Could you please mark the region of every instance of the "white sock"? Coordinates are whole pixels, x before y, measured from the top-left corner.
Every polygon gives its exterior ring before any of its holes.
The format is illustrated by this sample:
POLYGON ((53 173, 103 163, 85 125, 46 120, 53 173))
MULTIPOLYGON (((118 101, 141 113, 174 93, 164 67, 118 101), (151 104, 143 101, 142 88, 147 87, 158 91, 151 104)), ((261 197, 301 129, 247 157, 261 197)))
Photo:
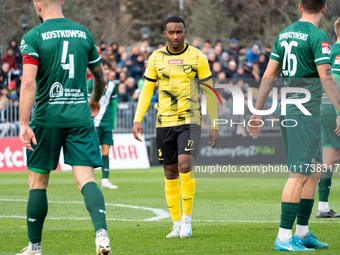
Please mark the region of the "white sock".
POLYGON ((288 229, 280 228, 279 229, 278 237, 281 242, 285 242, 289 240, 292 236, 292 229, 288 229))
POLYGON ((329 212, 330 210, 328 202, 323 202, 319 201, 318 206, 318 210, 324 212, 329 212))
POLYGON ((37 243, 33 243, 29 242, 28 251, 30 253, 32 253, 37 251, 41 251, 41 242, 37 243))
POLYGON ((185 221, 183 220, 188 219, 191 223, 191 215, 187 215, 183 214, 182 217, 182 221, 185 221))
POLYGON ((108 178, 103 178, 102 181, 102 183, 107 183, 109 181, 108 178))
POLYGON ((182 220, 178 220, 180 221, 176 221, 172 222, 174 223, 174 226, 181 226, 182 222, 182 220))
POLYGON ((296 230, 295 235, 296 235, 302 238, 305 237, 307 236, 305 235, 307 235, 309 231, 308 229, 308 225, 306 226, 302 225, 298 225, 297 223, 296 228, 296 230))
POLYGON ((103 229, 100 229, 96 231, 96 245, 98 246, 101 240, 102 241, 104 239, 106 239, 109 243, 109 239, 108 235, 107 230, 103 229))

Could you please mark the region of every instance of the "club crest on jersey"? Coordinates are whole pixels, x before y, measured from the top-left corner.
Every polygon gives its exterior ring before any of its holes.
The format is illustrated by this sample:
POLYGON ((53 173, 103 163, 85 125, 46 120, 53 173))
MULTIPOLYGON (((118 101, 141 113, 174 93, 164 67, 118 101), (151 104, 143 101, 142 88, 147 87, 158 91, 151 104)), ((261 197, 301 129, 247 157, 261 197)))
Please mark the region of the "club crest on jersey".
POLYGON ((334 64, 339 65, 340 65, 340 55, 337 55, 335 58, 334 64))
POLYGON ((183 64, 183 59, 170 59, 168 62, 168 64, 183 64))
POLYGON ((329 54, 329 43, 327 42, 321 42, 322 52, 322 54, 329 54))

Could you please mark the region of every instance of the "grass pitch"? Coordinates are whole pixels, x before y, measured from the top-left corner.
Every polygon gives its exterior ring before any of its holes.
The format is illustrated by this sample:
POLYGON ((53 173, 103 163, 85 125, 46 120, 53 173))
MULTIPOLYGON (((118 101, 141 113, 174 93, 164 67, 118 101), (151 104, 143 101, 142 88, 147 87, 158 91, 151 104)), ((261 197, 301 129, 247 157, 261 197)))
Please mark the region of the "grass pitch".
MULTIPOLYGON (((277 254, 281 252, 274 252, 274 242, 278 231, 280 215, 280 198, 286 179, 281 178, 273 179, 236 178, 232 179, 225 178, 215 179, 196 179, 196 192, 193 215, 193 237, 188 239, 168 239, 164 237, 171 231, 172 223, 169 217, 164 192, 164 176, 162 168, 155 167, 148 170, 133 170, 111 171, 110 180, 120 188, 116 190, 103 190, 106 203, 109 233, 113 254, 277 254)), ((83 198, 76 186, 71 172, 52 172, 47 193, 49 204, 49 211, 43 232, 42 249, 44 255, 95 254, 94 233, 91 221, 83 203, 83 198)), ((26 203, 28 196, 28 186, 27 173, 0 173, 0 255, 15 254, 28 244, 26 220, 26 203)), ((340 254, 340 219, 316 219, 317 202, 316 201, 311 218, 310 228, 320 240, 329 244, 330 249, 315 251, 319 254, 340 254)), ((330 198, 330 205, 336 212, 340 212, 340 181, 334 178, 330 198)), ((101 171, 95 171, 96 179, 100 185, 101 171)))

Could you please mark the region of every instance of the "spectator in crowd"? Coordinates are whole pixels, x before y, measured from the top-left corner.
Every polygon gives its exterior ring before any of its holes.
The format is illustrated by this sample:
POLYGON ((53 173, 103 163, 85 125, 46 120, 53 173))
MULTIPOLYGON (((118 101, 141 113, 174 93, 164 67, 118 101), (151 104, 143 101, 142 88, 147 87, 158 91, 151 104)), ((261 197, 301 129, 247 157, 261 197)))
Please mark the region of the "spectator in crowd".
POLYGON ((140 49, 140 53, 138 53, 142 55, 144 59, 148 59, 152 52, 152 50, 149 45, 149 41, 147 39, 143 39, 141 43, 140 49))
POLYGON ((165 43, 163 42, 159 42, 157 46, 157 50, 158 49, 165 47, 165 43))
POLYGON ((205 40, 204 44, 203 42, 203 47, 208 47, 210 49, 212 44, 210 40, 208 39, 209 40, 205 40))
POLYGON ((213 64, 212 73, 212 78, 215 78, 213 79, 217 78, 219 73, 222 72, 222 66, 220 62, 216 62, 213 64))
POLYGON ((137 63, 137 58, 141 53, 141 51, 139 47, 138 46, 134 46, 136 47, 133 47, 132 52, 131 59, 134 65, 135 64, 137 63))
POLYGON ((212 52, 208 54, 208 61, 210 69, 212 69, 213 65, 216 61, 216 57, 215 53, 212 52))
POLYGON ((216 61, 221 62, 222 60, 222 56, 223 50, 222 46, 218 45, 217 44, 214 48, 214 53, 216 57, 216 61))
POLYGON ((234 73, 232 77, 233 79, 233 83, 234 85, 238 83, 239 80, 246 80, 248 78, 247 75, 246 73, 245 75, 245 71, 243 67, 244 66, 239 66, 237 69, 236 73, 234 73))
POLYGON ((134 93, 137 88, 135 83, 135 79, 132 77, 128 77, 130 78, 127 78, 125 83, 126 85, 126 94, 131 97, 132 97, 134 93))
POLYGON ((225 71, 227 79, 228 78, 232 78, 233 76, 236 72, 237 65, 234 59, 229 62, 227 70, 225 71))
POLYGON ((204 55, 208 58, 208 56, 210 48, 206 46, 203 46, 201 50, 204 55))
POLYGON ((4 62, 1 67, 0 74, 0 89, 5 88, 7 88, 11 80, 10 64, 6 62, 4 62))
POLYGON ((265 54, 267 64, 268 64, 270 57, 270 56, 272 52, 272 47, 269 45, 268 44, 265 48, 265 51, 264 56, 265 54))
POLYGON ((117 102, 127 102, 131 101, 131 100, 127 93, 127 89, 125 84, 124 83, 120 83, 118 86, 117 102))
POLYGON ((17 43, 15 39, 11 39, 9 42, 9 46, 13 51, 13 55, 15 56, 17 67, 19 63, 19 66, 23 65, 22 64, 22 58, 21 54, 20 49, 17 45, 17 43))
POLYGON ((108 46, 106 49, 106 58, 112 62, 113 60, 114 62, 115 56, 114 58, 114 53, 112 47, 113 46, 108 46))
POLYGON ((259 68, 259 73, 261 78, 262 78, 266 69, 268 63, 265 55, 263 54, 261 54, 259 58, 259 64, 258 62, 259 68))
POLYGON ((127 78, 127 74, 124 72, 120 72, 119 77, 120 83, 126 84, 125 83, 125 82, 127 78))
POLYGON ((218 46, 220 46, 222 49, 222 53, 224 51, 223 47, 223 43, 222 40, 218 39, 217 39, 215 43, 215 47, 218 46))
POLYGON ((200 41, 197 39, 195 39, 193 40, 191 45, 196 48, 199 49, 200 49, 200 41))
POLYGON ((106 52, 105 51, 107 46, 107 42, 105 40, 101 40, 99 45, 100 47, 101 53, 104 55, 106 55, 106 52))
POLYGON ((16 59, 14 55, 13 54, 13 49, 10 47, 8 47, 6 51, 6 55, 2 58, 2 64, 7 62, 10 66, 10 68, 9 66, 11 72, 14 72, 12 71, 17 70, 16 61, 16 59))
POLYGON ((226 71, 229 65, 230 57, 229 59, 229 54, 227 52, 223 52, 221 56, 221 58, 220 62, 222 66, 222 68, 225 72, 226 71))
POLYGON ((238 55, 238 64, 241 65, 242 65, 248 62, 248 60, 246 54, 245 48, 243 46, 239 46, 238 55))
POLYGON ((233 58, 238 66, 238 62, 239 46, 239 41, 237 39, 233 38, 232 38, 229 43, 230 47, 225 51, 229 54, 230 58, 233 58))
POLYGON ((253 44, 252 48, 251 49, 247 51, 246 55, 249 62, 252 64, 254 60, 255 60, 259 59, 260 53, 261 53, 260 48, 257 44, 253 44))

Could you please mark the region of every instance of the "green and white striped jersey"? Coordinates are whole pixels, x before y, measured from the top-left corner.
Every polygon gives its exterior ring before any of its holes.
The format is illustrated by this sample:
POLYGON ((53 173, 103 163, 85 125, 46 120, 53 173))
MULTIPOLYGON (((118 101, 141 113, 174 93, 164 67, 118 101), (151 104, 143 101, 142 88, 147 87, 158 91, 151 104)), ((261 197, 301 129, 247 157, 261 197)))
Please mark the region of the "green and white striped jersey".
MULTIPOLYGON (((100 110, 98 114, 94 119, 95 126, 98 127, 108 126, 112 128, 109 129, 115 129, 115 125, 117 106, 116 99, 117 101, 117 86, 113 81, 107 80, 107 84, 104 93, 99 102, 100 102, 100 110)), ((93 88, 93 79, 87 80, 87 84, 88 98, 90 98, 93 88)))

